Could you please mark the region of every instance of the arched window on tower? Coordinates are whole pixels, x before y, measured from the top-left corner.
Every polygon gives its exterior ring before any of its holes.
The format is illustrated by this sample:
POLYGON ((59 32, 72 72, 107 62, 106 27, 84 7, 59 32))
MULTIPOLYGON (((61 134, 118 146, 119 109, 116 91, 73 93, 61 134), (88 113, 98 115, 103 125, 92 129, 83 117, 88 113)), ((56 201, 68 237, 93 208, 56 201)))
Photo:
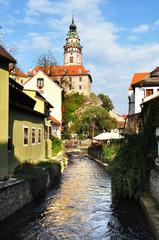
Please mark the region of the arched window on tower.
POLYGON ((73 63, 73 56, 70 56, 70 63, 73 63))

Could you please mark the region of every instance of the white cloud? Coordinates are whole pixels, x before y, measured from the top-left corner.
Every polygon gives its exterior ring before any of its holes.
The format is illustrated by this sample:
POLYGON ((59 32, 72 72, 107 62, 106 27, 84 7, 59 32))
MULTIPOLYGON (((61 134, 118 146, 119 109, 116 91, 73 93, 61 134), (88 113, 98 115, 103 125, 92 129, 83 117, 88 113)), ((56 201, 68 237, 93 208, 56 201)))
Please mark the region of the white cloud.
POLYGON ((150 26, 146 24, 145 24, 138 26, 138 27, 133 29, 133 32, 146 32, 150 30, 150 26))
POLYGON ((159 20, 156 20, 152 25, 146 24, 139 25, 139 26, 132 29, 127 29, 123 26, 118 26, 104 19, 99 4, 103 0, 70 0, 60 1, 38 0, 29 0, 26 7, 25 23, 39 23, 46 27, 45 31, 42 34, 34 32, 30 33, 22 43, 21 47, 27 51, 31 50, 32 54, 35 52, 53 49, 53 52, 57 54, 57 57, 63 59, 63 47, 68 29, 71 22, 72 9, 75 9, 75 21, 83 49, 83 64, 88 71, 89 69, 93 79, 92 87, 92 91, 97 94, 102 93, 109 95, 119 113, 127 113, 127 99, 128 89, 134 72, 141 72, 153 70, 159 64, 159 44, 143 44, 142 41, 140 45, 123 45, 120 41, 120 33, 123 31, 130 34, 129 39, 137 41, 139 33, 147 33, 153 30, 159 26, 159 20))
POLYGON ((3 1, 5 0, 0 0, 0 5, 3 5, 7 7, 10 5, 10 0, 7 0, 3 1))
POLYGON ((30 17, 25 17, 24 19, 24 23, 29 24, 40 24, 39 21, 34 18, 30 17))

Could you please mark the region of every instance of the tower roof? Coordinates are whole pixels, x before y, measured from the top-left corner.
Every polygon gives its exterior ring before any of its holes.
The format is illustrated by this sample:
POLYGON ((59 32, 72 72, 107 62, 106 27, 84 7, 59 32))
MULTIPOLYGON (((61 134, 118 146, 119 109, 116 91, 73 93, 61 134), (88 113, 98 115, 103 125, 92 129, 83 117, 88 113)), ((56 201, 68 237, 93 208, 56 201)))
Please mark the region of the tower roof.
POLYGON ((70 32, 76 32, 76 28, 77 28, 75 24, 74 23, 74 15, 72 15, 72 22, 69 28, 70 30, 70 32))

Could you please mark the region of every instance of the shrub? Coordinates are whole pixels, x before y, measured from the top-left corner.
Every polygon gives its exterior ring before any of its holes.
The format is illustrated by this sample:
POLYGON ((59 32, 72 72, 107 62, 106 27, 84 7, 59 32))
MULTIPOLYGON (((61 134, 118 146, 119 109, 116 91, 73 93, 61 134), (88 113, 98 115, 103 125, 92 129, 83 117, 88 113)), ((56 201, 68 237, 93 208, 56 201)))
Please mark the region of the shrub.
POLYGON ((49 161, 42 161, 37 164, 37 166, 43 168, 44 170, 44 168, 48 170, 50 177, 51 184, 53 184, 59 181, 59 180, 61 176, 61 165, 59 161, 55 160, 51 160, 49 161))
POLYGON ((51 184, 53 184, 57 182, 60 178, 61 174, 61 165, 59 161, 52 160, 50 161, 41 161, 38 163, 36 165, 29 162, 25 162, 21 164, 20 164, 15 168, 14 175, 17 179, 24 180, 28 181, 33 196, 35 200, 37 200, 41 197, 45 195, 47 186, 47 173, 45 170, 47 169, 49 173, 50 177, 51 184))
POLYGON ((46 191, 46 188, 47 176, 46 172, 39 168, 35 165, 28 162, 26 162, 19 165, 15 168, 14 176, 18 179, 23 179, 28 181, 31 189, 32 194, 34 198, 34 199, 38 199, 40 197, 44 196, 46 191))
POLYGON ((116 152, 115 148, 111 147, 104 146, 103 149, 104 158, 109 162, 110 161, 115 157, 116 153, 116 152))
POLYGON ((59 152, 63 149, 63 144, 62 140, 59 139, 53 136, 52 137, 52 156, 56 156, 58 153, 59 152))
POLYGON ((154 101, 151 107, 147 121, 143 128, 143 132, 138 135, 127 135, 123 141, 122 139, 122 146, 119 150, 114 160, 110 166, 110 170, 112 178, 112 190, 113 194, 119 197, 124 197, 128 196, 131 198, 133 197, 137 199, 140 196, 149 193, 149 180, 150 170, 153 165, 153 160, 157 155, 157 142, 155 136, 155 131, 157 126, 159 126, 159 101, 154 101))

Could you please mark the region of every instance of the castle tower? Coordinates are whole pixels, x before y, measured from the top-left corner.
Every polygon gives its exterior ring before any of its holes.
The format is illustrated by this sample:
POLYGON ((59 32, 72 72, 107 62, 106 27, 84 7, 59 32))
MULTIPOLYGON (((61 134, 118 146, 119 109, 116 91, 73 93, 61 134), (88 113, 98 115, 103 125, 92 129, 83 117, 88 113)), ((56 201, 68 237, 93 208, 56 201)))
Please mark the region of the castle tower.
POLYGON ((76 29, 77 28, 75 24, 74 23, 74 17, 72 14, 72 24, 70 25, 66 40, 66 45, 64 47, 64 65, 82 65, 82 46, 80 44, 80 40, 77 32, 76 29))

